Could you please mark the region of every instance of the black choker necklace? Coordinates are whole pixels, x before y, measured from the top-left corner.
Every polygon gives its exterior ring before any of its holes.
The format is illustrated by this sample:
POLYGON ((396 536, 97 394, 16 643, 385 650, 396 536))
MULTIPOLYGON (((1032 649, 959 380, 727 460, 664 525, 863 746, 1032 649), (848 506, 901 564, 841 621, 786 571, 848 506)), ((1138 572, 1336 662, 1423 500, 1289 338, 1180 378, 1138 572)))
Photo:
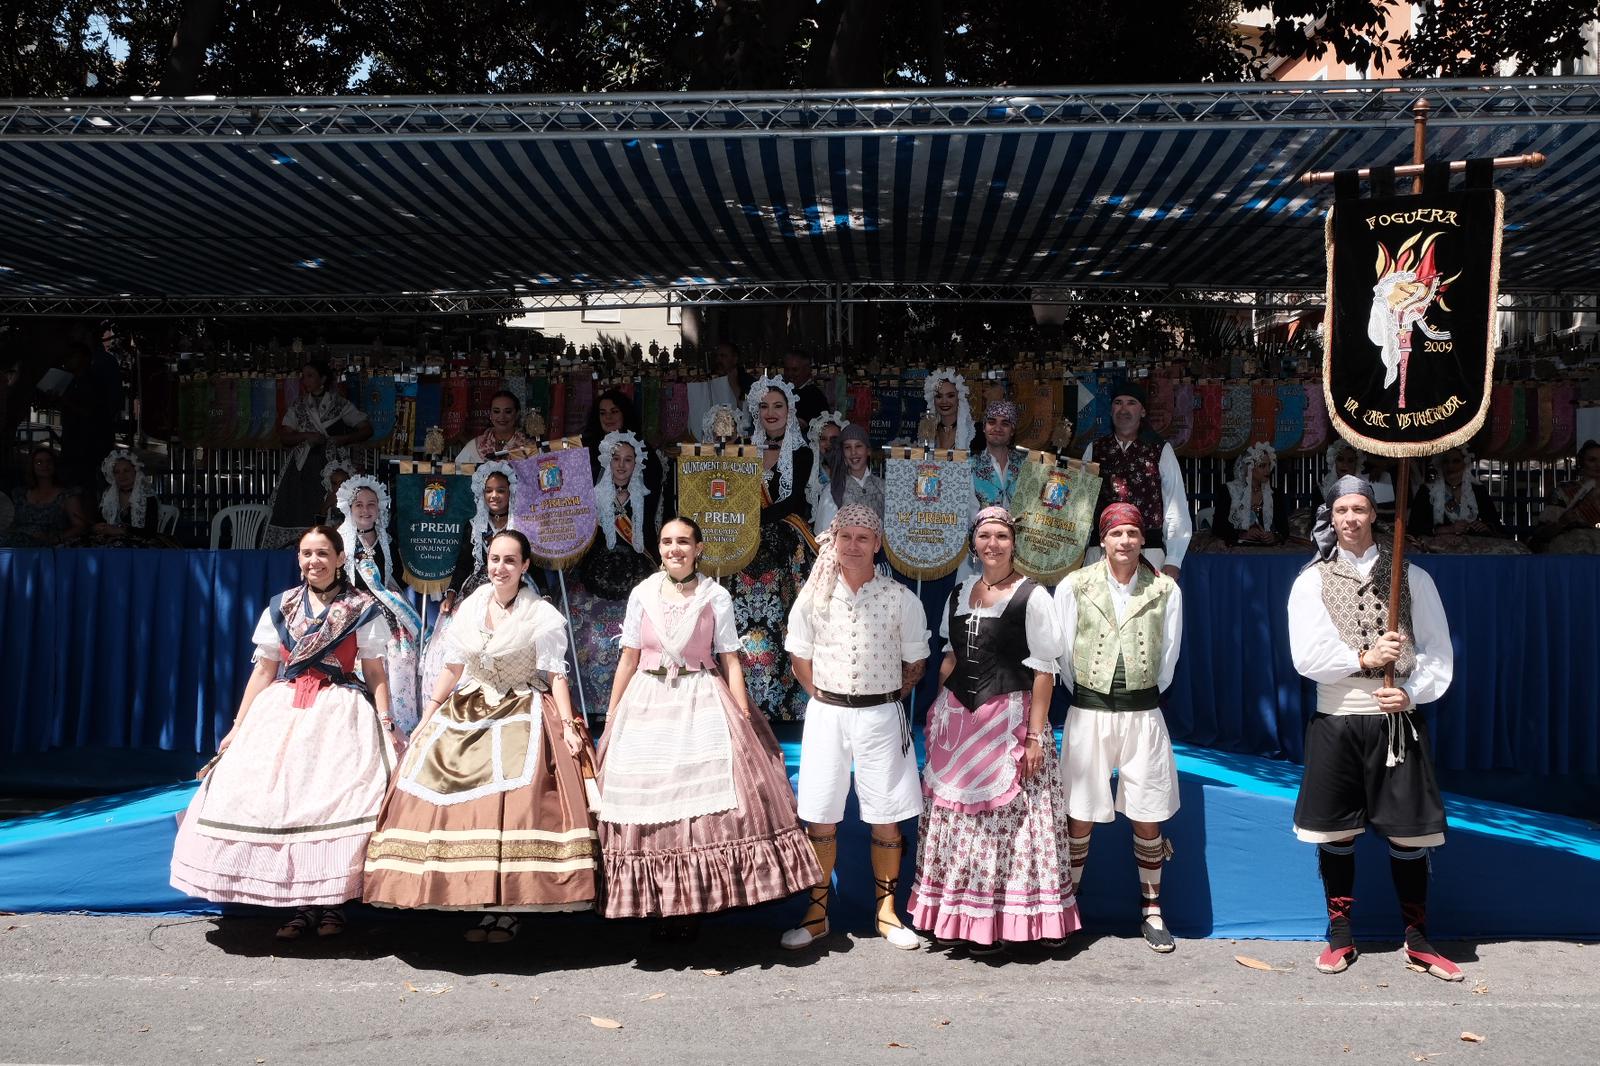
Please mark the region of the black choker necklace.
POLYGON ((320 597, 324 597, 336 588, 339 583, 337 578, 326 586, 320 589, 312 585, 307 580, 306 585, 307 589, 320 597))
POLYGON ((663 573, 669 581, 676 585, 685 585, 694 580, 699 576, 697 570, 691 570, 684 578, 677 578, 668 571, 663 568, 663 573))
POLYGON ((997 581, 991 583, 980 575, 980 580, 988 589, 992 590, 1009 580, 1016 572, 1013 567, 1006 575, 997 581))

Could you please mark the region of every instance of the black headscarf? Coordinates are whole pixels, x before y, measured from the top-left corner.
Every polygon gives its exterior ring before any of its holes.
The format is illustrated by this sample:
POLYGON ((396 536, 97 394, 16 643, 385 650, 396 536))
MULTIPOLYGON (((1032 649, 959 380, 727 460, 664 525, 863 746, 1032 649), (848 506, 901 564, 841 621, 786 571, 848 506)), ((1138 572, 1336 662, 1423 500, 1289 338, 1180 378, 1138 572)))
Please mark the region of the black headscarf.
POLYGON ((1326 492, 1324 502, 1318 509, 1311 536, 1316 548, 1316 555, 1312 563, 1331 559, 1337 547, 1337 534, 1332 525, 1332 508, 1335 501, 1344 496, 1355 494, 1364 495, 1376 510, 1375 492, 1370 482, 1360 476, 1346 475, 1335 480, 1326 492))

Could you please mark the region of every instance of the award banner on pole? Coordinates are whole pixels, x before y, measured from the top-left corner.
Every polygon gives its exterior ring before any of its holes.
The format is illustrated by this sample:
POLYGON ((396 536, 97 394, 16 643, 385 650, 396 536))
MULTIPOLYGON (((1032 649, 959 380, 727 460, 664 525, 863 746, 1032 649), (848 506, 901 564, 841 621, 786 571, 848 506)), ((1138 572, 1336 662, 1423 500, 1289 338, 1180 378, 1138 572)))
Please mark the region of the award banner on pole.
POLYGON ((883 546, 892 567, 904 575, 917 580, 936 580, 956 570, 966 552, 968 531, 974 500, 972 473, 967 452, 895 447, 886 450, 885 475, 886 494, 883 546))
POLYGON ((397 548, 403 568, 403 578, 410 587, 425 595, 440 595, 449 584, 459 548, 476 510, 469 474, 458 471, 454 464, 445 464, 437 468, 427 463, 400 462, 394 488, 397 548))
POLYGON ((701 570, 719 577, 741 570, 753 560, 760 544, 760 514, 763 472, 760 454, 754 447, 743 446, 719 448, 711 445, 691 445, 680 448, 678 465, 678 513, 694 518, 701 526, 705 547, 701 562, 701 570))
POLYGON ((1031 450, 1019 473, 1013 503, 1016 532, 1015 563, 1017 570, 1043 584, 1053 585, 1079 567, 1089 542, 1101 483, 1097 464, 1071 459, 1060 461, 1054 454, 1031 450))
MULTIPOLYGON (((1449 163, 1427 165, 1421 195, 1360 197, 1356 172, 1335 175, 1336 198, 1326 223, 1328 325, 1325 329, 1324 390, 1328 414, 1339 433, 1359 448, 1395 458, 1434 454, 1467 442, 1483 425, 1490 402, 1496 332, 1495 326, 1504 197, 1490 185, 1492 160, 1475 160, 1467 163, 1467 188, 1449 190, 1449 163)), ((1392 188, 1393 175, 1374 171, 1373 186, 1392 188)))
POLYGON ((596 536, 598 516, 588 449, 582 447, 579 438, 571 437, 552 442, 550 451, 508 460, 517 475, 511 507, 518 528, 528 536, 535 561, 540 565, 562 571, 576 564, 585 554, 596 536))

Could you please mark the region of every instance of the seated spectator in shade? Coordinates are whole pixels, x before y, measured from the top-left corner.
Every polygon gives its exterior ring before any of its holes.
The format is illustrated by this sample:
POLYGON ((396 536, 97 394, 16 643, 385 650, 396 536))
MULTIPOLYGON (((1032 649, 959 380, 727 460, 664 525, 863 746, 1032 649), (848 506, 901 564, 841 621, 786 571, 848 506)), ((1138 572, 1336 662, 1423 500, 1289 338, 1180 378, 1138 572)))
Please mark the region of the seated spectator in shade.
POLYGON ((1276 468, 1276 454, 1270 443, 1260 441, 1236 459, 1233 480, 1227 483, 1214 513, 1213 530, 1218 538, 1231 547, 1258 547, 1282 544, 1288 537, 1288 508, 1283 501, 1277 499, 1272 484, 1272 476, 1276 468))
POLYGON ((159 534, 159 500, 147 486, 143 464, 136 454, 126 449, 115 449, 102 461, 101 472, 108 485, 99 498, 97 518, 86 541, 96 547, 140 547, 155 546, 167 540, 159 534))
POLYGON ((88 527, 80 500, 57 480, 57 456, 51 447, 41 445, 30 450, 23 486, 13 497, 13 518, 2 542, 7 547, 53 547, 80 537, 88 527))
POLYGON ((1412 498, 1407 520, 1407 532, 1430 551, 1460 554, 1501 554, 1524 553, 1526 549, 1511 539, 1487 490, 1475 477, 1473 455, 1466 449, 1458 446, 1433 457, 1435 477, 1412 498))
POLYGON ((1600 442, 1592 439, 1585 442, 1577 452, 1577 479, 1559 485, 1542 512, 1532 539, 1533 550, 1555 554, 1600 554, 1600 442))

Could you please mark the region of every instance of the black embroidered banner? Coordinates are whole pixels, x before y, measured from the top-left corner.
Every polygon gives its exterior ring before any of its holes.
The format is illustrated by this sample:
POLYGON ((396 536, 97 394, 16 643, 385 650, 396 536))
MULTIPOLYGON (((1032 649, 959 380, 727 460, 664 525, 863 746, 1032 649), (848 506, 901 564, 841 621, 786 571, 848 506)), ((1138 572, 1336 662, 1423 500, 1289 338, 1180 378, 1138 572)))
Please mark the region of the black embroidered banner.
POLYGON ((1328 413, 1339 434, 1363 450, 1395 457, 1435 454, 1466 442, 1481 428, 1487 414, 1495 346, 1495 317, 1504 199, 1490 184, 1492 165, 1488 159, 1468 163, 1466 188, 1450 191, 1448 163, 1428 165, 1421 195, 1394 196, 1392 167, 1372 171, 1373 198, 1360 199, 1354 171, 1336 176, 1336 198, 1326 225, 1328 268, 1324 385, 1328 413))

